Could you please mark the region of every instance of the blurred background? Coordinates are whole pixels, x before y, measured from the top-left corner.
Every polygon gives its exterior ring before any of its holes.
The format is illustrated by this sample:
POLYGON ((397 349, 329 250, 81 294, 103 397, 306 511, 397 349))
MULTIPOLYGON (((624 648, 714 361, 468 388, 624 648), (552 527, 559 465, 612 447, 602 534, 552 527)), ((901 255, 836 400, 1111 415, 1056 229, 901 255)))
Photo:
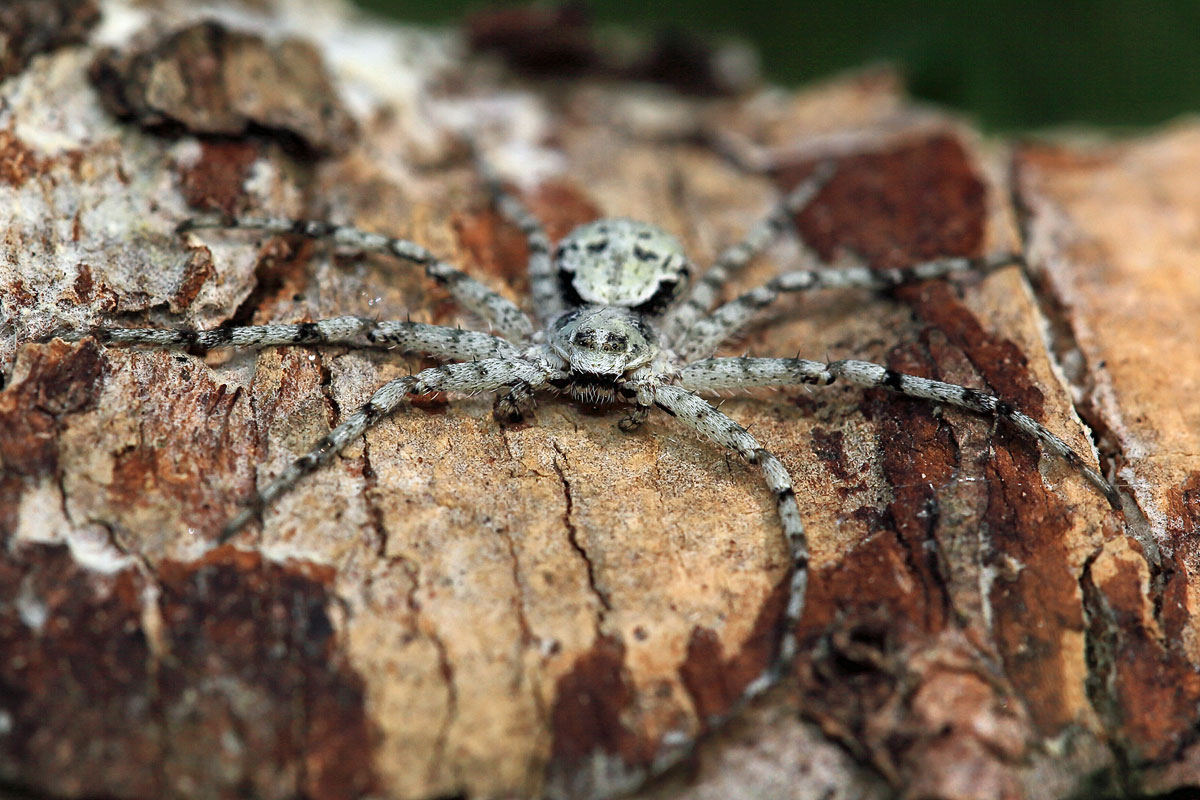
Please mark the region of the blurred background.
MULTIPOLYGON (((697 0, 659 3, 624 0, 594 0, 588 4, 596 26, 621 25, 642 32, 685 31, 704 38, 738 37, 758 48, 765 76, 778 84, 799 85, 838 71, 884 61, 900 65, 914 96, 967 113, 987 129, 997 131, 1030 130, 1065 125, 1099 126, 1118 130, 1152 125, 1200 108, 1200 0, 853 0, 697 0)), ((430 24, 458 24, 473 12, 507 5, 469 0, 356 0, 364 8, 397 19, 430 24)))

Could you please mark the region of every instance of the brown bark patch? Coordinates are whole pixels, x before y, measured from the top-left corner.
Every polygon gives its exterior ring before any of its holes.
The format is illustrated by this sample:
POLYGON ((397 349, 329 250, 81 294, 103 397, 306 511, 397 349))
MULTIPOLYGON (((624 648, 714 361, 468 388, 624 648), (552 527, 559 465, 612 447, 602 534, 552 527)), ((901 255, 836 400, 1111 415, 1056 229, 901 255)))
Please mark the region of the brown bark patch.
POLYGON ((169 306, 172 313, 179 313, 191 306, 205 284, 215 274, 215 268, 210 251, 206 248, 194 248, 189 251, 188 260, 180 284, 179 288, 169 301, 169 306))
POLYGON ((1070 514, 1059 499, 1047 490, 1038 475, 1038 450, 1008 431, 998 431, 995 451, 986 471, 990 499, 981 523, 990 535, 992 552, 985 554, 985 562, 998 573, 988 598, 993 609, 993 631, 1008 677, 1026 702, 1033 723, 1042 736, 1055 736, 1074 721, 1074 711, 1061 688, 1077 679, 1068 671, 1072 660, 1068 634, 1084 631, 1083 609, 1076 579, 1072 573, 1066 537, 1071 527, 1070 514))
POLYGON ((0 739, 0 779, 54 796, 162 796, 162 787, 156 767, 165 753, 153 697, 150 650, 140 623, 142 581, 132 569, 110 576, 92 575, 76 565, 65 547, 33 545, 0 555, 0 684, 0 703, 11 726, 0 739))
POLYGON ((782 580, 763 604, 750 631, 736 654, 726 659, 719 637, 715 631, 700 627, 693 628, 685 659, 679 670, 680 678, 693 701, 698 717, 703 725, 706 720, 726 714, 740 698, 746 687, 761 675, 773 656, 779 643, 778 622, 785 606, 790 579, 790 574, 782 580))
POLYGON ((16 530, 18 519, 18 503, 25 486, 24 480, 16 474, 5 470, 0 472, 0 546, 4 546, 7 540, 16 530))
MULTIPOLYGON (((854 155, 839 159, 836 175, 795 220, 804 241, 828 263, 846 250, 880 268, 902 267, 937 257, 976 254, 982 244, 986 227, 986 188, 961 142, 953 135, 945 134, 903 144, 885 152, 854 155)), ((813 169, 811 163, 786 166, 776 176, 782 189, 791 189, 813 169)))
POLYGON ((183 195, 188 205, 202 211, 215 211, 230 216, 246 212, 247 205, 244 185, 258 156, 259 147, 253 142, 223 141, 201 141, 201 156, 196 162, 180 169, 180 182, 183 195))
POLYGON ((358 797, 376 786, 371 763, 373 734, 364 713, 362 684, 336 648, 333 629, 327 614, 329 569, 264 564, 258 556, 220 551, 196 563, 164 562, 158 608, 163 621, 161 653, 153 652, 143 626, 143 581, 134 569, 106 577, 79 569, 65 547, 28 546, 0 560, 0 698, 13 729, 0 739, 0 778, 59 796, 163 796, 176 786, 204 786, 262 797, 358 797))
POLYGON ((1195 709, 1200 701, 1200 676, 1174 641, 1161 642, 1155 632, 1146 628, 1144 613, 1147 602, 1140 573, 1131 561, 1120 561, 1111 573, 1096 585, 1106 603, 1111 628, 1096 634, 1106 640, 1112 672, 1112 697, 1116 710, 1116 734, 1135 759, 1153 761, 1168 759, 1187 741, 1194 738, 1195 709))
POLYGON ((550 239, 554 241, 566 235, 575 227, 594 220, 602 216, 601 210, 586 194, 572 183, 565 180, 549 180, 540 184, 527 200, 531 210, 542 222, 550 239))
POLYGON ((18 138, 11 129, 0 130, 0 182, 20 189, 30 178, 43 174, 48 168, 48 162, 37 155, 35 151, 18 138))
MULTIPOLYGON (((256 324, 277 318, 271 308, 276 307, 292 310, 298 297, 302 296, 307 289, 311 272, 307 267, 317 245, 313 240, 294 236, 273 236, 264 243, 257 254, 254 288, 235 313, 231 321, 235 325, 256 324)), ((201 248, 196 258, 212 259, 211 252, 206 248, 201 248)))
POLYGON ((239 486, 253 483, 253 464, 261 460, 262 446, 260 428, 243 413, 235 411, 243 392, 212 380, 206 372, 185 361, 181 363, 168 356, 151 356, 139 378, 150 404, 136 411, 139 421, 137 444, 114 455, 111 482, 107 487, 108 502, 113 508, 140 509, 148 503, 167 504, 190 527, 203 534, 217 531, 234 509, 229 483, 234 475, 239 486))
POLYGON ((97 311, 112 311, 116 309, 118 304, 116 292, 104 281, 96 278, 91 266, 86 263, 79 263, 76 278, 72 284, 72 290, 75 302, 81 305, 88 305, 95 302, 97 311))
MULTIPOLYGON (((528 288, 528 276, 527 267, 529 255, 526 239, 519 229, 506 221, 491 208, 474 213, 455 214, 453 226, 460 244, 482 270, 502 278, 519 292, 526 292, 528 288)), ((531 211, 542 223, 552 243, 575 227, 599 217, 599 209, 578 189, 566 181, 546 181, 525 199, 531 211)))
POLYGON ((98 348, 90 341, 77 347, 57 341, 42 347, 30 347, 25 352, 24 377, 0 393, 0 464, 6 472, 26 476, 53 474, 57 467, 57 417, 86 408, 94 404, 103 372, 103 364, 98 348))
POLYGON ((24 70, 35 55, 85 41, 89 32, 100 19, 100 12, 93 0, 9 0, 0 6, 0 82, 24 70))
POLYGON ((897 290, 896 296, 909 305, 921 320, 944 336, 967 357, 993 392, 1034 418, 1043 417, 1044 395, 1036 385, 1028 369, 1028 359, 1015 342, 991 334, 984 329, 977 318, 965 305, 949 284, 943 281, 929 281, 897 290))
POLYGON ((1167 491, 1168 528, 1176 547, 1183 555, 1189 571, 1195 573, 1200 566, 1200 472, 1193 472, 1183 481, 1167 491))
POLYGON ((161 605, 172 667, 161 676, 160 687, 166 736, 194 743, 164 770, 170 786, 192 777, 205 786, 226 767, 239 776, 237 784, 257 796, 294 796, 355 798, 375 788, 372 760, 374 734, 365 713, 362 683, 341 654, 326 607, 332 600, 327 585, 333 575, 328 569, 264 562, 260 556, 222 548, 196 563, 167 562, 161 566, 162 594, 161 605), (237 739, 237 747, 227 746, 230 735, 237 739))
POLYGON ((647 766, 652 754, 651 746, 628 724, 635 696, 625 662, 625 647, 618 639, 602 635, 592 648, 577 659, 572 669, 558 679, 550 719, 553 740, 547 774, 553 794, 574 797, 592 797, 603 791, 603 785, 593 786, 590 765, 598 760, 611 763, 614 774, 647 766))
POLYGON ((88 73, 106 108, 116 116, 158 131, 186 130, 201 135, 236 136, 251 132, 269 135, 303 151, 320 154, 344 151, 354 132, 354 123, 337 95, 316 49, 308 42, 287 38, 271 45, 258 36, 228 29, 215 21, 204 21, 182 28, 136 51, 122 53, 110 48, 98 54, 88 73))

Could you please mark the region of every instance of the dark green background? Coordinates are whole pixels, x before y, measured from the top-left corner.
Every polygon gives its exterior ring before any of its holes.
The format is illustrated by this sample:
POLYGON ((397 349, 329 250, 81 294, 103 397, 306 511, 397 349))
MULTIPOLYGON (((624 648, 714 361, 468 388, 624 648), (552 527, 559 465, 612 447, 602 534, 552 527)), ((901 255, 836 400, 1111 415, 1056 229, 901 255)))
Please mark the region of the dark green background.
MULTIPOLYGON (((913 95, 964 110, 991 129, 1026 129, 1073 123, 1118 127, 1150 125, 1200 108, 1200 0, 1087 1, 950 0, 855 2, 731 0, 663 3, 598 0, 590 4, 599 23, 614 23, 645 30, 668 25, 706 35, 732 34, 749 40, 760 49, 765 73, 776 82, 797 85, 839 70, 885 60, 903 65, 913 95)), ((454 23, 470 10, 481 8, 480 0, 358 0, 362 6, 400 19, 429 23, 454 23)))

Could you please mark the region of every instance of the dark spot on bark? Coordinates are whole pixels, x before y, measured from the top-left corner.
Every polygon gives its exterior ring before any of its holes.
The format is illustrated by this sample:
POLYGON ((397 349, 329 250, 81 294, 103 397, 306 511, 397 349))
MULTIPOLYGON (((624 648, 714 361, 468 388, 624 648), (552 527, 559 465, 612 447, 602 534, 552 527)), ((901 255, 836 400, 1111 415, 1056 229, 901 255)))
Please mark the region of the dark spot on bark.
POLYGON ((363 710, 363 685, 338 649, 326 611, 332 574, 327 568, 265 563, 256 555, 222 549, 195 563, 163 563, 158 608, 163 623, 157 651, 143 626, 144 578, 132 567, 110 576, 87 572, 76 565, 67 548, 27 545, 0 557, 0 700, 13 728, 0 738, 0 774, 7 780, 47 796, 167 796, 184 784, 215 796, 234 796, 251 789, 254 796, 358 797, 377 788, 371 761, 375 736, 363 710))
POLYGON ((24 70, 34 55, 52 51, 61 47, 84 42, 89 32, 100 19, 100 12, 93 0, 8 0, 0 6, 0 82, 24 70))
POLYGON ((687 31, 678 29, 665 29, 657 32, 649 45, 635 62, 628 67, 627 75, 629 79, 665 84, 685 93, 706 96, 736 93, 752 87, 759 79, 754 70, 744 74, 732 72, 722 67, 723 52, 721 46, 711 44, 687 31))
POLYGON ((579 75, 594 69, 601 60, 600 50, 592 43, 590 14, 583 3, 568 3, 555 7, 520 6, 476 12, 467 18, 466 27, 468 43, 473 50, 498 53, 514 68, 534 74, 579 75))
POLYGON ((631 728, 626 726, 636 696, 624 661, 625 651, 623 643, 613 637, 600 637, 591 649, 580 656, 569 671, 558 679, 550 715, 552 743, 550 760, 547 766, 547 782, 554 796, 594 797, 604 786, 593 784, 593 772, 582 767, 590 766, 596 755, 615 761, 619 769, 647 766, 653 755, 653 746, 631 728))
POLYGON ((18 504, 26 482, 16 472, 0 471, 0 547, 5 547, 10 536, 15 533, 18 517, 18 504))
POLYGON ((59 418, 67 414, 84 410, 93 405, 99 393, 104 367, 98 348, 93 341, 74 346, 55 340, 51 344, 23 349, 15 374, 23 376, 0 392, 0 460, 5 472, 28 477, 52 474, 57 467, 59 418))
POLYGON ((172 313, 179 313, 189 308, 196 298, 203 287, 215 272, 215 267, 210 250, 206 247, 189 248, 188 258, 179 287, 175 293, 169 298, 168 304, 172 313))
POLYGON ((693 628, 688 644, 686 657, 679 669, 680 679, 695 704, 701 725, 715 715, 723 715, 730 711, 748 685, 762 674, 777 650, 780 638, 780 620, 785 608, 791 575, 785 575, 765 599, 750 631, 736 653, 726 658, 716 632, 700 627, 693 628))
POLYGON ((819 428, 813 428, 811 450, 825 464, 827 469, 841 481, 849 481, 854 477, 847 468, 844 446, 844 435, 842 431, 829 431, 819 428))
POLYGON ((650 39, 635 40, 630 48, 619 56, 612 55, 604 40, 595 35, 590 14, 585 3, 570 2, 552 7, 524 6, 476 12, 467 19, 467 39, 475 51, 497 53, 513 68, 529 74, 556 78, 592 75, 610 78, 666 84, 682 92, 704 95, 736 93, 750 88, 759 79, 755 71, 729 70, 722 65, 727 61, 722 50, 687 32, 667 29, 660 30, 650 39))
POLYGON ((76 565, 66 547, 27 545, 0 554, 0 682, 0 701, 9 725, 0 741, 0 772, 5 782, 17 783, 42 796, 164 796, 159 771, 166 750, 153 690, 149 647, 140 623, 142 580, 133 569, 106 576, 90 573, 76 565))
POLYGON ((259 152, 259 147, 256 143, 213 139, 200 141, 201 153, 199 159, 179 170, 181 189, 185 200, 189 206, 203 212, 217 212, 226 216, 234 216, 246 213, 247 201, 244 186, 259 152))

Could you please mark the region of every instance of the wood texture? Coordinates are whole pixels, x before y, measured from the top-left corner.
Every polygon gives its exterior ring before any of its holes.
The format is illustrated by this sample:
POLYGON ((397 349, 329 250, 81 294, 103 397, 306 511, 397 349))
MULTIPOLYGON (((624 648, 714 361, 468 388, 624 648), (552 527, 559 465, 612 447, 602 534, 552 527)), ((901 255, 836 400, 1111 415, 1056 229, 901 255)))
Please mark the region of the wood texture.
MULTIPOLYGON (((641 796, 661 798, 1060 798, 1087 792, 1169 791, 1200 782, 1196 545, 1200 519, 1200 277, 1196 273, 1200 136, 1194 124, 1117 145, 987 143, 961 122, 909 105, 890 72, 869 71, 795 93, 734 81, 719 53, 687 51, 719 79, 683 86, 651 48, 632 66, 594 65, 586 24, 567 39, 579 61, 573 78, 519 77, 498 56, 468 56, 455 35, 394 29, 315 0, 200 12, 173 3, 107 4, 84 44, 50 49, 0 84, 0 206, 6 210, 0 276, 0 781, 42 796, 601 797, 643 773, 670 735, 699 735, 761 669, 775 640, 786 555, 770 495, 756 471, 659 415, 633 436, 617 431, 619 415, 546 397, 526 424, 500 428, 487 398, 426 398, 378 427, 269 510, 263 527, 215 550, 210 543, 241 501, 387 380, 423 364, 385 352, 295 349, 205 356, 36 341, 64 325, 208 326, 361 314, 452 324, 460 319, 447 297, 410 266, 291 239, 219 232, 176 236, 176 223, 203 210, 328 218, 417 240, 519 302, 525 297, 523 241, 491 212, 467 157, 463 135, 479 136, 554 237, 601 213, 650 220, 679 235, 699 264, 736 239, 816 158, 837 158, 837 174, 796 226, 821 259, 896 268, 927 258, 1023 249, 1030 266, 876 294, 850 293, 786 299, 731 352, 865 360, 998 393, 1089 454, 1088 423, 1099 435, 1102 468, 1116 467, 1126 504, 1118 515, 1077 474, 989 419, 842 386, 733 397, 721 407, 777 453, 792 472, 814 559, 796 674, 641 796), (730 147, 775 154, 778 170, 754 176, 720 154, 730 147), (298 95, 313 102, 304 113, 286 113, 298 95)), ((806 256, 784 241, 738 279, 747 289, 806 256)), ((504 18, 504 53, 527 46, 519 15, 504 18)), ((483 15, 470 28, 477 40, 499 22, 483 15)))

